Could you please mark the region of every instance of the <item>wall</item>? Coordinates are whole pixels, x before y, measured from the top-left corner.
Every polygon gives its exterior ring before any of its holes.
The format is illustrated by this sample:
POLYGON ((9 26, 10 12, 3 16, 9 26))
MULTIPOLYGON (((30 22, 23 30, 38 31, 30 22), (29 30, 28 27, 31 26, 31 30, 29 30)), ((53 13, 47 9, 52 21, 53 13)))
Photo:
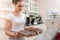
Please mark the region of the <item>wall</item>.
MULTIPOLYGON (((58 10, 60 14, 60 0, 39 0, 39 14, 41 15, 44 22, 47 22, 46 19, 48 18, 47 13, 49 9, 51 9, 58 10)), ((59 20, 56 21, 55 19, 54 25, 58 25, 55 27, 58 27, 59 29, 58 31, 60 32, 60 22, 60 18, 59 16, 59 20)), ((49 25, 52 26, 50 24, 48 21, 48 25, 49 24, 48 26, 46 23, 46 25, 49 27, 49 25)))
POLYGON ((55 9, 56 11, 56 9, 60 11, 60 0, 39 0, 39 14, 43 17, 44 21, 47 17, 47 11, 50 9, 55 9))
POLYGON ((47 17, 47 11, 50 9, 56 9, 60 11, 60 0, 39 0, 36 2, 39 2, 39 8, 38 6, 39 12, 39 14, 42 16, 43 20, 44 22, 47 17))

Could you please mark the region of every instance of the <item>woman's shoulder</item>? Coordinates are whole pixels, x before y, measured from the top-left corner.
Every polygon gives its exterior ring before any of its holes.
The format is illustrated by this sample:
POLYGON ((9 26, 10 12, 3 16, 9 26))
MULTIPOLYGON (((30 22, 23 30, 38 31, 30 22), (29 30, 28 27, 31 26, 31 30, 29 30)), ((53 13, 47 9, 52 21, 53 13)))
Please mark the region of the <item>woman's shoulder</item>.
POLYGON ((7 17, 12 17, 13 15, 14 14, 10 13, 5 16, 7 17))
POLYGON ((7 14, 5 18, 12 18, 12 13, 8 13, 10 14, 7 14))

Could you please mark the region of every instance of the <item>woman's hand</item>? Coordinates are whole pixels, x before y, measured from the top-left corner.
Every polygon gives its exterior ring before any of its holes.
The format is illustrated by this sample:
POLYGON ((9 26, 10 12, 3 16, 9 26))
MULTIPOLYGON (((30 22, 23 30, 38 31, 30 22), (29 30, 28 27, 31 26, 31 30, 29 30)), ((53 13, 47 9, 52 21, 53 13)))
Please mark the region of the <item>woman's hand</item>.
POLYGON ((18 36, 18 32, 13 33, 15 32, 13 32, 7 31, 4 33, 8 36, 17 37, 18 36))
POLYGON ((29 29, 31 27, 25 26, 24 29, 29 29))
POLYGON ((18 32, 16 32, 14 36, 17 37, 24 37, 24 35, 18 32))
POLYGON ((14 37, 18 37, 19 35, 18 31, 17 33, 16 31, 14 34, 14 37))

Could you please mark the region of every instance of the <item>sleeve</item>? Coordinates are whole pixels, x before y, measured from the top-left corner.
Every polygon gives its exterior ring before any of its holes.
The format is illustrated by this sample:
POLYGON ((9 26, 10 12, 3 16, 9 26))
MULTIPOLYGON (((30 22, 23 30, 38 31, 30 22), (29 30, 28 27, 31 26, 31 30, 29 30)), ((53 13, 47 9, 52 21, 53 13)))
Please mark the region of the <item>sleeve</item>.
POLYGON ((8 14, 5 19, 6 19, 11 21, 12 19, 12 15, 10 14, 8 14))

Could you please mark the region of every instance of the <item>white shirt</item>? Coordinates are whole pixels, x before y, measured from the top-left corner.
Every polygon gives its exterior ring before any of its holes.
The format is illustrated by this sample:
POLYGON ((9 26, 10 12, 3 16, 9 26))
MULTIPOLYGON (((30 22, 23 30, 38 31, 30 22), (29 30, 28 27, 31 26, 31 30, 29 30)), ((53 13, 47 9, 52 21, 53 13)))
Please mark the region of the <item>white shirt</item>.
POLYGON ((12 14, 14 13, 11 13, 7 15, 6 18, 7 19, 11 21, 12 23, 11 27, 11 31, 19 31, 24 29, 25 22, 25 18, 23 14, 21 13, 23 15, 19 16, 16 16, 12 14))

